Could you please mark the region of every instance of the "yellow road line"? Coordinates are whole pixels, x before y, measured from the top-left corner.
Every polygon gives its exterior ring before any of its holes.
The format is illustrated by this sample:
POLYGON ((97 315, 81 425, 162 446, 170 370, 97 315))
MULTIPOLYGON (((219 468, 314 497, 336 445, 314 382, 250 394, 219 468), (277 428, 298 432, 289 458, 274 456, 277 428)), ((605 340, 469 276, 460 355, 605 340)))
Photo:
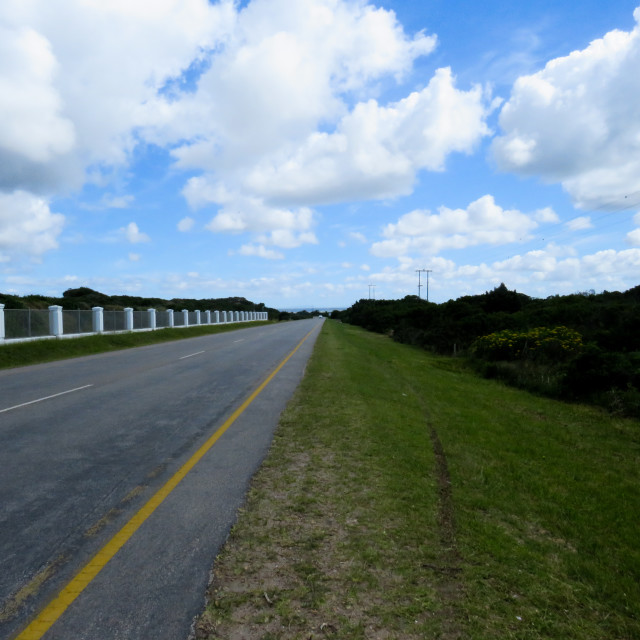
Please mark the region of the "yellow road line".
POLYGON ((223 424, 166 483, 149 500, 97 553, 23 631, 14 640, 39 640, 123 546, 133 535, 145 521, 169 495, 225 432, 250 405, 296 352, 317 327, 313 327, 278 366, 223 424))

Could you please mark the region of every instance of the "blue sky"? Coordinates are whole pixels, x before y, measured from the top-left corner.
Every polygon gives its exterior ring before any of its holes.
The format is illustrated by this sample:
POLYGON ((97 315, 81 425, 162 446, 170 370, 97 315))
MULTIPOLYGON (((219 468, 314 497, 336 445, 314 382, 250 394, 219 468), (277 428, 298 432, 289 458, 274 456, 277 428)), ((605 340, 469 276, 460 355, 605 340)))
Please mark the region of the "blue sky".
POLYGON ((368 2, 339 0, 252 0, 239 3, 198 0, 0 0, 0 292, 60 295, 66 288, 87 286, 109 294, 203 298, 239 295, 275 307, 340 308, 364 297, 395 298, 418 292, 418 269, 429 269, 429 299, 437 302, 490 290, 501 283, 535 297, 591 290, 624 290, 640 284, 640 11, 635 0, 512 3, 504 1, 368 2))

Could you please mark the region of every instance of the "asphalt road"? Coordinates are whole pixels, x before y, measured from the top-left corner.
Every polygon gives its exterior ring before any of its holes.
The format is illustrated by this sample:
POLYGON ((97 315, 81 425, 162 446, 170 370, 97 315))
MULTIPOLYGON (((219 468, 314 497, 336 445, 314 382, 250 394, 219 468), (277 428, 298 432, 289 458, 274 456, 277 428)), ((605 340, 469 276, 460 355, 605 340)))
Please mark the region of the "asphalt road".
POLYGON ((148 502, 231 416, 311 330, 308 338, 278 373, 79 594, 43 636, 46 640, 186 639, 194 616, 202 610, 212 562, 226 539, 253 475, 267 452, 279 416, 301 378, 322 321, 310 320, 243 329, 233 332, 0 372, 0 638, 15 638, 99 551, 114 542, 123 526, 148 502))

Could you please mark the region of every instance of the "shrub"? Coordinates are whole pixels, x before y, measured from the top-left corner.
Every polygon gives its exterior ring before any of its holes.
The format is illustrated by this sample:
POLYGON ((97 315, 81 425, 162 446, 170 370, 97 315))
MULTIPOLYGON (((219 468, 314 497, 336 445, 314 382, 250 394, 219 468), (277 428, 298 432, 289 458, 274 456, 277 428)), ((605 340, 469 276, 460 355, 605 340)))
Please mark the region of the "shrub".
POLYGON ((566 362, 576 356, 582 350, 582 338, 578 332, 563 326, 552 328, 540 327, 527 331, 504 330, 487 335, 477 339, 472 346, 471 352, 474 357, 489 361, 503 361, 528 360, 553 363, 566 362))

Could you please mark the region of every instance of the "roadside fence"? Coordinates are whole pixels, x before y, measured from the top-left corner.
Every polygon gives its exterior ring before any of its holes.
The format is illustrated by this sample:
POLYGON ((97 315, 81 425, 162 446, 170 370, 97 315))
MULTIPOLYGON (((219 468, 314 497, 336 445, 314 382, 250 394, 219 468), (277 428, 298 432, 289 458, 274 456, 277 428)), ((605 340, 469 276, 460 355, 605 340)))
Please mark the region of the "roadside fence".
POLYGON ((66 310, 55 304, 47 309, 5 309, 5 304, 0 304, 0 343, 16 342, 44 338, 61 338, 95 334, 154 330, 164 328, 187 327, 191 326, 268 320, 268 312, 244 311, 192 311, 184 310, 177 312, 171 309, 159 311, 155 309, 140 311, 129 308, 122 310, 105 310, 101 307, 95 307, 90 310, 66 310))

